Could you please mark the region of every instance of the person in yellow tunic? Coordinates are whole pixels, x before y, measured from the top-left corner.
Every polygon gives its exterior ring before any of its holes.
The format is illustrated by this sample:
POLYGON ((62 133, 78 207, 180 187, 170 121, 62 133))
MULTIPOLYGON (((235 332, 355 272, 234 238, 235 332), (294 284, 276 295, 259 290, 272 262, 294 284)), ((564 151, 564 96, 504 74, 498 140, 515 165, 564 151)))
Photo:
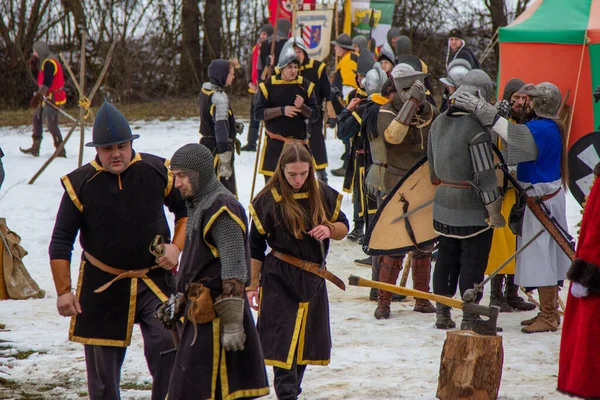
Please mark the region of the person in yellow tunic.
MULTIPOLYGON (((518 296, 518 286, 514 282, 516 259, 512 259, 491 281, 490 306, 498 306, 501 312, 511 312, 512 310, 527 311, 535 309, 535 305, 527 302, 518 296)), ((518 247, 516 237, 508 225, 502 228, 495 229, 491 249, 488 260, 488 264, 485 274, 489 275, 514 253, 518 247)), ((526 84, 518 78, 513 78, 505 85, 501 102, 497 102, 497 109, 514 123, 522 122, 526 96, 517 92, 526 84)), ((511 209, 516 202, 516 189, 510 186, 505 192, 502 204, 502 215, 508 220, 511 209)), ((500 150, 504 150, 502 139, 498 136, 497 145, 500 150)))

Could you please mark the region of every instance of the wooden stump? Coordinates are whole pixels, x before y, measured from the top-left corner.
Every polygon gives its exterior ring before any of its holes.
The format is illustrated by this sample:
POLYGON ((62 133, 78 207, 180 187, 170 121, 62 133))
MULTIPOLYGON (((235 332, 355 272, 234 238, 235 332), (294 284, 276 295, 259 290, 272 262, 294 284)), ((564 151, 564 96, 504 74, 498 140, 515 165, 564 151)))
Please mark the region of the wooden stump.
POLYGON ((478 400, 496 399, 499 391, 502 373, 503 359, 503 345, 501 336, 487 336, 479 335, 471 331, 457 330, 459 331, 449 331, 443 347, 436 397, 442 400, 457 400, 461 399, 478 400))

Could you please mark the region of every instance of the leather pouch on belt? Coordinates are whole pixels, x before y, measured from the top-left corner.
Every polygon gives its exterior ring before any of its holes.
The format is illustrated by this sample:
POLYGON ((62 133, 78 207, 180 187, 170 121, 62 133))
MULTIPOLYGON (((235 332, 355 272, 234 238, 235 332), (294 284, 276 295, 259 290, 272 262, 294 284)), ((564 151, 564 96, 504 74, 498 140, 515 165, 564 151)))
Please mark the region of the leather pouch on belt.
POLYGON ((188 299, 189 305, 187 313, 187 318, 195 324, 202 324, 210 322, 216 318, 216 314, 214 310, 212 296, 211 298, 210 290, 199 282, 194 282, 190 284, 188 291, 188 299))

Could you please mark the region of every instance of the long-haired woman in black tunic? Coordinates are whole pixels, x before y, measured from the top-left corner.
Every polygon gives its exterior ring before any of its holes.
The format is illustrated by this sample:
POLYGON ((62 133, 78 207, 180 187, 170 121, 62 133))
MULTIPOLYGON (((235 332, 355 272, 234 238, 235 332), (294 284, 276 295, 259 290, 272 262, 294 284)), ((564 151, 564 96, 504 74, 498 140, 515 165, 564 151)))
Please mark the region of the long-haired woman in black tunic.
POLYGON ((306 270, 318 271, 327 254, 330 239, 341 240, 348 234, 348 221, 341 209, 342 195, 315 177, 315 171, 309 151, 301 144, 293 142, 285 144, 273 177, 255 198, 249 208, 252 219, 250 242, 252 261, 251 285, 246 289, 250 305, 259 310, 258 329, 266 364, 274 366, 274 386, 278 399, 296 399, 301 392, 301 382, 307 365, 328 365, 330 360, 331 342, 327 289, 324 278, 306 270), (267 245, 272 249, 265 257, 267 245))

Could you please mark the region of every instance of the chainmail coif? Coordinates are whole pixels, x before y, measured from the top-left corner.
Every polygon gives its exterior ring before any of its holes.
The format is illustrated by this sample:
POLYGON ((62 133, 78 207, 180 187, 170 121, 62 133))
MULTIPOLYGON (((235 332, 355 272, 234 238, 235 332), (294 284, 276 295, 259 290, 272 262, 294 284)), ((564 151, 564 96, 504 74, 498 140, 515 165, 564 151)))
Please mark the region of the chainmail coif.
MULTIPOLYGON (((191 240, 193 234, 201 228, 199 224, 205 211, 210 207, 218 196, 223 195, 234 197, 229 190, 224 187, 217 178, 214 169, 214 157, 208 148, 200 144, 187 144, 176 151, 171 160, 171 168, 179 168, 188 172, 193 192, 193 198, 187 200, 188 218, 186 233, 187 239, 191 240)), ((245 240, 243 231, 240 227, 227 213, 223 213, 213 222, 210 231, 215 244, 219 250, 221 262, 221 280, 235 279, 241 282, 247 282, 248 273, 245 250, 245 240)))
POLYGON ((214 168, 214 158, 210 150, 202 144, 187 144, 176 151, 171 159, 171 168, 181 168, 181 169, 192 172, 189 176, 193 194, 193 198, 187 200, 188 216, 188 220, 186 234, 189 240, 194 230, 199 229, 199 222, 204 212, 214 201, 220 195, 225 195, 234 196, 219 181, 216 176, 214 168))
POLYGON ((520 90, 525 84, 525 82, 518 78, 513 78, 507 82, 504 88, 502 99, 507 101, 510 102, 510 100, 513 94, 520 90))

